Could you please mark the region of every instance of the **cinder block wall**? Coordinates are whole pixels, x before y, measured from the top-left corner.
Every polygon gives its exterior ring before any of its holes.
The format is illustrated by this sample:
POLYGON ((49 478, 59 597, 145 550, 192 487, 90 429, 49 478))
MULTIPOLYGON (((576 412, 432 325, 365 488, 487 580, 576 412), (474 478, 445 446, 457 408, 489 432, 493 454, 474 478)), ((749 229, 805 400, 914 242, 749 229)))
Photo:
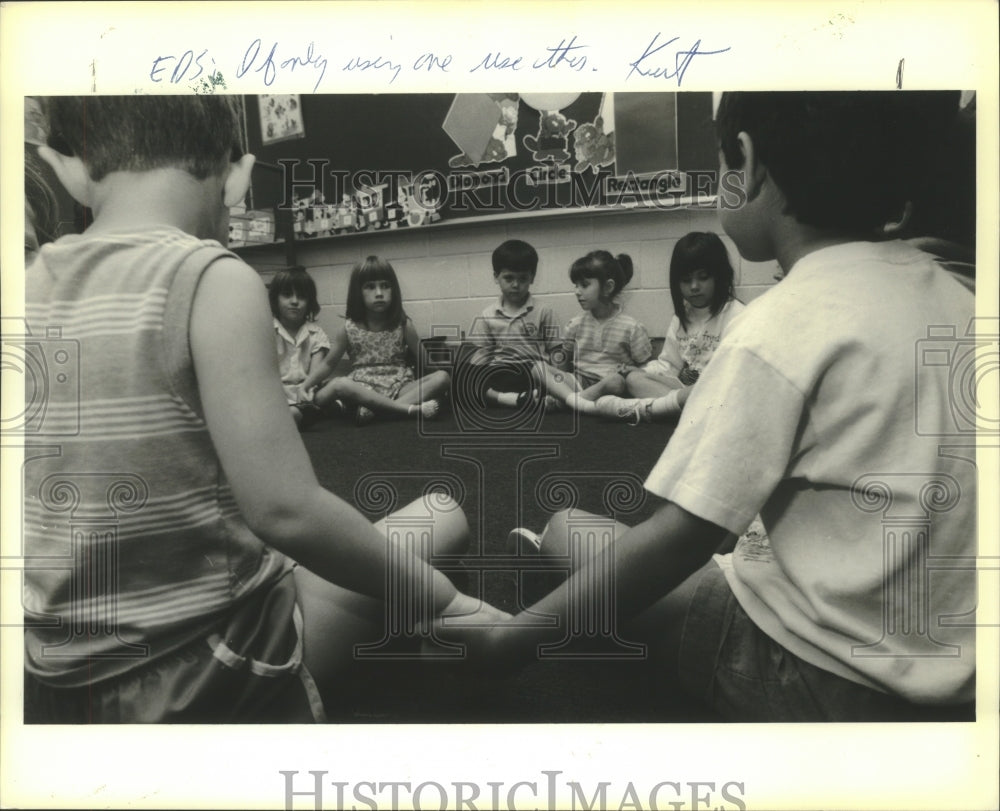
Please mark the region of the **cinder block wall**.
MULTIPOLYGON (((561 325, 580 312, 567 273, 572 262, 595 248, 631 255, 635 268, 634 278, 622 296, 626 311, 644 323, 653 337, 664 335, 672 311, 667 270, 675 242, 689 231, 716 231, 727 246, 736 272, 737 296, 746 303, 766 291, 774 282, 776 262, 756 263, 743 261, 731 241, 722 232, 716 211, 683 209, 663 211, 638 210, 627 212, 606 212, 511 219, 498 218, 488 223, 436 225, 321 239, 299 243, 297 259, 315 279, 322 308, 318 321, 330 333, 342 323, 349 276, 355 263, 374 253, 391 261, 399 277, 406 309, 422 337, 467 329, 485 306, 499 294, 491 272, 491 253, 495 247, 508 238, 524 239, 537 249, 540 260, 533 293, 538 301, 552 306, 561 325)), ((284 265, 282 246, 269 246, 238 251, 268 282, 275 267, 284 265)))

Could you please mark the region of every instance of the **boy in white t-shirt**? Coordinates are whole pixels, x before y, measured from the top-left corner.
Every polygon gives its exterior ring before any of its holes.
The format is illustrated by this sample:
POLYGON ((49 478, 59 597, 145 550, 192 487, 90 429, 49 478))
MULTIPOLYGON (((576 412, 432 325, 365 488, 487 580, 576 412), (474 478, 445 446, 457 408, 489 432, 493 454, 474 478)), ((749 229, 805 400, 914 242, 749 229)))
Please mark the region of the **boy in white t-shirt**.
MULTIPOLYGON (((699 380, 671 440, 645 485, 660 500, 652 518, 630 530, 618 524, 613 542, 584 561, 569 581, 507 624, 460 633, 482 655, 496 660, 529 659, 539 644, 565 637, 575 609, 611 601, 602 573, 613 572, 619 634, 643 641, 679 682, 726 718, 741 720, 898 720, 968 717, 975 694, 976 522, 975 438, 960 417, 963 395, 949 377, 949 363, 970 354, 974 296, 924 253, 898 241, 874 241, 913 196, 913 168, 932 146, 926 126, 958 103, 955 93, 739 93, 723 95, 718 113, 722 179, 721 223, 746 260, 777 260, 786 276, 775 288, 749 305, 699 380), (759 511, 768 533, 744 536, 730 555, 713 555, 729 533, 741 534, 759 511), (537 613, 557 614, 558 628, 538 626, 537 613)), ((567 554, 587 535, 587 516, 571 510, 554 517, 540 540, 542 551, 567 554)), ((606 531, 609 519, 594 519, 597 530, 606 531)))

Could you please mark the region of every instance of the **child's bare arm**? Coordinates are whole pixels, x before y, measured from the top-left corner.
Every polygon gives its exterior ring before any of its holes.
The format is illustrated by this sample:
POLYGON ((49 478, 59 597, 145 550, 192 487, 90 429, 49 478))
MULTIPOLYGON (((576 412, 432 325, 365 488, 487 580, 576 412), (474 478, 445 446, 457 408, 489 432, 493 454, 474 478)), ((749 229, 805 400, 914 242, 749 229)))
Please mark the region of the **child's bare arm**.
POLYGON ((419 369, 422 363, 420 339, 412 320, 406 319, 404 326, 404 341, 410 356, 419 369))
POLYGON ((616 597, 615 616, 624 623, 667 594, 708 561, 727 536, 727 531, 688 512, 671 502, 663 502, 649 519, 631 529, 599 551, 563 584, 526 611, 507 622, 485 627, 456 627, 456 622, 443 627, 442 634, 469 644, 470 655, 478 660, 515 666, 526 663, 535 655, 538 645, 551 643, 563 637, 570 621, 568 613, 583 605, 597 605, 607 600, 607 594, 594 594, 595 589, 607 588, 606 573, 614 572, 616 597), (539 614, 552 614, 561 618, 555 624, 542 627, 537 620, 539 614))
POLYGON ((205 272, 194 301, 190 329, 191 347, 206 423, 237 502, 251 529, 268 543, 322 577, 350 589, 384 598, 387 579, 401 579, 419 594, 433 588, 433 609, 436 615, 460 595, 447 578, 414 556, 391 559, 387 552, 385 539, 360 512, 320 486, 289 411, 277 373, 270 314, 265 290, 255 272, 236 259, 219 260, 205 272))
POLYGON ((348 344, 346 330, 342 327, 331 340, 331 346, 318 363, 311 363, 309 373, 300 386, 302 392, 307 393, 331 376, 337 364, 346 352, 348 344))

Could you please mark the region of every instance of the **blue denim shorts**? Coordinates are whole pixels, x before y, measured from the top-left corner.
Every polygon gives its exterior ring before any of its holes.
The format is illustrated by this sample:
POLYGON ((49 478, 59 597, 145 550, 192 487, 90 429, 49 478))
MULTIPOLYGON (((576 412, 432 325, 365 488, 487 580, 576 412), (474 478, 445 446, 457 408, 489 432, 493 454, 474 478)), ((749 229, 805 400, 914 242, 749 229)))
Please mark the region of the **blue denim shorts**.
POLYGON ((945 707, 916 705, 900 698, 848 680, 801 660, 769 637, 752 622, 737 601, 720 567, 711 564, 703 573, 689 604, 681 638, 678 676, 683 689, 706 702, 724 719, 743 722, 773 721, 777 722, 972 721, 975 715, 973 704, 945 707))

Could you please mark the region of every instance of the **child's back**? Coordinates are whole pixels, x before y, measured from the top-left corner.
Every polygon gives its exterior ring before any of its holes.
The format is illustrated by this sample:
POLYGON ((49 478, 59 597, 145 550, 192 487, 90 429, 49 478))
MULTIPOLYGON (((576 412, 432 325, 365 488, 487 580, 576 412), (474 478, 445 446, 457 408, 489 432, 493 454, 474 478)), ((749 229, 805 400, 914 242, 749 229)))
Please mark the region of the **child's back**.
MULTIPOLYGON (((45 247, 27 275, 26 304, 29 332, 42 338, 52 382, 47 391, 28 392, 38 431, 27 434, 25 470, 25 555, 53 563, 50 568, 30 567, 25 579, 27 696, 36 720, 108 722, 305 720, 324 717, 316 683, 332 684, 358 638, 380 622, 389 578, 426 598, 421 604, 437 614, 459 595, 447 579, 406 550, 390 553, 385 534, 340 499, 320 487, 293 424, 275 368, 273 323, 257 273, 220 245, 228 227, 228 209, 245 195, 254 158, 238 155, 239 117, 230 97, 61 97, 49 101, 50 125, 57 141, 39 151, 74 198, 95 210, 93 226, 45 247)), ((458 521, 444 543, 461 542, 463 527, 458 521)))
POLYGON ((27 321, 36 335, 54 326, 76 344, 82 374, 72 373, 80 387, 53 385, 49 390, 42 434, 30 440, 25 474, 26 504, 25 539, 33 554, 65 559, 66 568, 28 569, 25 608, 37 617, 58 616, 63 625, 36 624, 28 632, 28 670, 52 684, 74 686, 113 675, 203 635, 226 612, 257 589, 276 580, 288 565, 283 556, 268 549, 246 526, 226 484, 204 420, 199 416, 198 391, 187 340, 194 293, 205 267, 227 252, 218 245, 167 227, 155 230, 95 237, 69 236, 44 247, 26 280, 27 321), (57 456, 46 455, 43 447, 56 441, 62 448, 57 456))

